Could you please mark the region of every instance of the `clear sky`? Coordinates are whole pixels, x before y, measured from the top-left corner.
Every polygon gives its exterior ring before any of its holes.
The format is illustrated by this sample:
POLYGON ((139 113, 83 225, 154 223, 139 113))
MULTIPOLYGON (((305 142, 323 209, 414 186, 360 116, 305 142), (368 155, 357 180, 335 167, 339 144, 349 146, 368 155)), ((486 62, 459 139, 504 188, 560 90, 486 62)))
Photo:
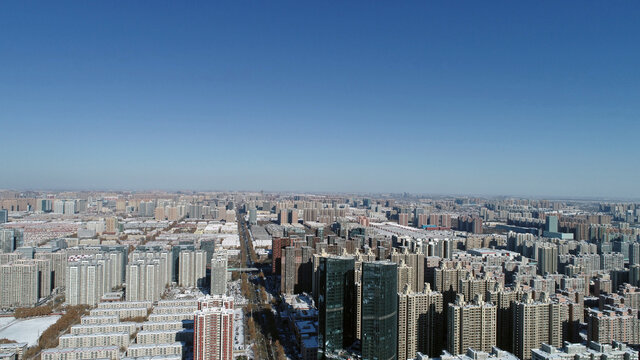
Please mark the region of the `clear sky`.
POLYGON ((2 142, 0 188, 39 189, 194 189, 395 192, 640 197, 640 2, 636 1, 507 1, 314 1, 153 2, 149 1, 0 1, 0 138, 2 142))

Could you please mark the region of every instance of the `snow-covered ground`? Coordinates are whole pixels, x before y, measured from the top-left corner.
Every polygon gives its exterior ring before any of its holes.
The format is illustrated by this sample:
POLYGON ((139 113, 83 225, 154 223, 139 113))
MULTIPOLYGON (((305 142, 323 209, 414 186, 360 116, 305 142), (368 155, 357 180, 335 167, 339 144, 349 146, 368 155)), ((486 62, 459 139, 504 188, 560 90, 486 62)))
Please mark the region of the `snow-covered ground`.
POLYGON ((0 317, 0 329, 1 329, 16 319, 13 317, 0 317))
POLYGON ((233 324, 234 330, 234 350, 244 350, 244 316, 242 308, 238 308, 234 310, 234 320, 233 324))
POLYGON ((228 282, 227 293, 230 296, 234 297, 234 305, 237 307, 248 304, 247 303, 247 299, 242 296, 241 287, 241 280, 234 280, 236 281, 232 281, 228 282))
POLYGON ((29 344, 29 346, 36 345, 41 333, 57 321, 60 317, 60 315, 54 315, 50 316, 38 317, 26 319, 0 318, 3 323, 7 319, 16 320, 0 330, 0 338, 5 338, 19 342, 25 342, 29 344))

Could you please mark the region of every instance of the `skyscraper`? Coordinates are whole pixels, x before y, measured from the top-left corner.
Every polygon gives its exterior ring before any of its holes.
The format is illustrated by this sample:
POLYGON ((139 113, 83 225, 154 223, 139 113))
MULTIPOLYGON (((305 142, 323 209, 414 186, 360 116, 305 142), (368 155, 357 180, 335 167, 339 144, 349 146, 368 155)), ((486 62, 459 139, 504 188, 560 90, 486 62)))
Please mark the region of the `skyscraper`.
POLYGON ((374 261, 362 263, 362 287, 361 328, 362 356, 363 360, 397 360, 397 264, 387 261, 374 261))
POLYGON ((543 343, 558 347, 562 342, 562 323, 561 304, 549 302, 548 297, 544 296, 541 301, 533 301, 531 294, 526 293, 522 302, 516 302, 514 309, 514 339, 513 343, 514 349, 514 354, 521 359, 526 360, 531 359, 531 350, 538 347, 543 343))
POLYGON ((398 224, 404 226, 408 226, 409 214, 405 213, 401 213, 399 214, 398 215, 398 224))
POLYGON ((537 267, 539 275, 552 274, 557 273, 558 267, 558 249, 557 245, 550 243, 543 243, 538 246, 538 267, 537 267))
POLYGON ((553 215, 550 215, 546 217, 545 227, 545 231, 548 232, 558 232, 558 217, 553 215))
POLYGON ((249 210, 249 224, 252 225, 257 225, 257 210, 256 208, 252 208, 250 209, 249 210))
POLYGON ((9 222, 8 221, 8 210, 4 209, 0 209, 0 224, 9 222))
POLYGON ((67 266, 66 287, 65 292, 67 304, 72 305, 86 304, 89 305, 96 305, 100 300, 104 292, 103 275, 102 264, 98 263, 91 259, 79 260, 70 259, 67 266))
POLYGON ((277 275, 282 275, 281 260, 282 256, 286 247, 291 245, 292 239, 288 237, 272 237, 272 274, 277 275))
POLYGON ((312 262, 313 248, 306 246, 296 247, 298 246, 290 246, 284 249, 284 257, 282 261, 281 291, 284 293, 289 294, 299 293, 311 291, 312 267, 312 262))
MULTIPOLYGON (((407 247, 403 247, 401 252, 398 252, 394 249, 391 255, 391 260, 399 265, 403 260, 411 269, 412 278, 409 282, 411 285, 411 290, 414 292, 422 292, 424 285, 424 268, 425 258, 420 249, 418 248, 416 252, 410 252, 407 247)), ((403 286, 399 284, 400 290, 403 290, 403 286)))
POLYGON ((519 286, 512 288, 505 289, 499 284, 495 284, 493 289, 489 289, 487 292, 487 301, 496 305, 497 311, 496 329, 497 333, 496 336, 497 346, 501 349, 509 352, 513 351, 513 316, 515 303, 522 300, 524 292, 519 286))
POLYGON ((473 303, 465 303, 463 295, 459 294, 454 304, 449 304, 447 316, 448 318, 447 327, 448 350, 452 355, 463 354, 470 348, 486 352, 491 351, 492 346, 496 346, 496 318, 497 314, 495 305, 483 302, 480 296, 477 296, 473 303))
POLYGON ((14 251, 23 245, 24 234, 22 229, 10 229, 0 228, 0 251, 6 253, 10 253, 14 251))
POLYGON ((227 266, 228 260, 226 251, 225 250, 214 253, 211 262, 211 282, 210 295, 225 295, 227 288, 227 266))
POLYGON ((68 200, 64 202, 64 207, 63 209, 64 215, 71 215, 75 214, 76 210, 75 201, 73 200, 68 200))
POLYGON ((158 301, 166 284, 162 282, 166 277, 166 270, 161 259, 140 259, 127 264, 126 283, 126 301, 158 301))
POLYGON ((118 219, 115 217, 107 217, 105 220, 105 231, 108 233, 114 234, 118 232, 119 231, 118 226, 118 219))
POLYGON ((443 348, 444 332, 442 331, 445 327, 443 315, 443 297, 441 293, 431 290, 430 285, 427 283, 423 292, 413 292, 407 287, 404 292, 398 294, 398 359, 402 359, 415 358, 417 351, 432 356, 438 356, 441 352, 443 348))
POLYGON ((640 319, 638 319, 637 311, 627 307, 623 307, 612 310, 603 310, 603 311, 592 309, 588 310, 587 323, 587 335, 589 341, 595 341, 601 343, 611 343, 615 341, 632 344, 636 344, 640 343, 640 319))
POLYGON ((233 360, 233 320, 234 310, 221 307, 211 307, 196 311, 194 318, 194 360, 233 360))
POLYGON ((459 288, 460 280, 467 278, 470 274, 469 270, 463 268, 459 262, 453 267, 444 263, 438 268, 434 269, 434 286, 435 290, 440 292, 443 294, 445 303, 452 303, 455 299, 455 294, 459 292, 459 288))
POLYGON ((56 214, 64 214, 64 208, 65 202, 62 200, 55 200, 53 206, 53 212, 56 214))
POLYGON ((179 257, 179 286, 188 287, 202 287, 206 279, 206 251, 201 250, 191 251, 185 250, 180 252, 179 257))
POLYGON ((318 358, 322 359, 329 354, 350 346, 355 340, 355 300, 354 277, 355 259, 351 257, 325 256, 319 258, 318 273, 318 300, 319 320, 318 343, 318 358))
POLYGON ((640 243, 636 242, 633 242, 629 244, 629 265, 634 265, 639 264, 640 266, 640 243))
POLYGON ((55 288, 60 288, 65 286, 65 278, 67 262, 67 255, 63 252, 60 251, 56 252, 44 252, 35 254, 35 259, 46 260, 50 262, 50 267, 52 271, 52 286, 55 288))
POLYGON ((21 263, 17 262, 15 263, 0 265, 0 307, 5 308, 27 306, 33 306, 38 300, 38 273, 36 265, 32 263, 21 263))

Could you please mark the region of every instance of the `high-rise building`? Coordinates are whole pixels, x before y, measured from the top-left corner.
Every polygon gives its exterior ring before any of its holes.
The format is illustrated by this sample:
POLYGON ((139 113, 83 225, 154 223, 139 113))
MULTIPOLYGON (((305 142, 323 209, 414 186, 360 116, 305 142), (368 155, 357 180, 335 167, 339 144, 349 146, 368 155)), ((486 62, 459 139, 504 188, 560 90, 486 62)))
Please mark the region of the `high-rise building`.
POLYGON ((631 344, 640 344, 640 319, 638 319, 637 311, 627 307, 623 307, 612 310, 599 310, 589 309, 587 319, 587 336, 589 341, 593 341, 605 344, 609 344, 615 341, 631 344))
POLYGON ((226 251, 222 250, 215 253, 214 254, 211 260, 211 282, 210 295, 225 295, 227 290, 227 273, 228 257, 226 251))
POLYGON ((289 219, 288 214, 288 210, 286 209, 281 209, 278 214, 278 221, 280 225, 283 225, 288 223, 289 219))
POLYGON ((428 282, 424 287, 424 291, 417 293, 413 292, 407 287, 404 292, 398 293, 398 359, 413 359, 418 352, 432 356, 438 356, 443 349, 445 324, 443 316, 443 298, 441 293, 431 290, 428 282))
POLYGON ((206 279, 206 251, 202 250, 188 251, 190 250, 184 250, 179 253, 179 278, 178 282, 180 286, 187 287, 201 287, 205 285, 206 279))
POLYGON ((452 354, 464 354, 468 348, 486 352, 491 351, 492 346, 496 346, 496 331, 497 309, 495 305, 483 302, 481 297, 477 296, 473 303, 465 303, 463 295, 459 294, 454 304, 449 304, 447 315, 447 337, 448 351, 452 354))
POLYGON ((454 267, 443 263, 442 266, 434 270, 434 286, 435 290, 440 292, 443 294, 445 303, 452 303, 455 299, 455 294, 459 292, 459 288, 460 280, 467 278, 470 274, 469 270, 463 268, 459 262, 454 267))
POLYGON ((4 308, 23 307, 29 307, 35 305, 38 300, 38 294, 39 290, 38 281, 38 273, 36 264, 32 263, 24 263, 16 262, 14 263, 0 265, 0 307, 4 308))
POLYGON ((127 204, 127 200, 123 199, 119 199, 117 200, 116 201, 116 211, 119 212, 125 212, 126 210, 127 204))
MULTIPOLYGON (((126 280, 126 269, 125 269, 128 257, 128 247, 124 245, 104 245, 100 248, 104 255, 111 259, 111 287, 120 287, 126 280)), ((169 252, 159 252, 158 256, 169 259, 169 252)), ((168 259, 168 271, 172 270, 171 264, 168 259)))
POLYGON ((221 307, 211 307, 196 311, 194 318, 194 360, 233 360, 233 320, 234 310, 221 307))
POLYGON ((172 273, 172 281, 179 282, 179 273, 180 265, 179 267, 180 257, 180 253, 183 251, 194 251, 196 247, 192 244, 179 244, 177 245, 173 245, 171 249, 172 267, 171 265, 172 273))
POLYGON ((138 215, 142 217, 154 217, 155 213, 155 202, 153 201, 142 201, 139 203, 138 210, 138 215))
POLYGON ((313 248, 306 246, 297 247, 293 246, 290 246, 285 249, 282 261, 281 291, 286 294, 302 293, 311 291, 312 283, 312 262, 313 248))
POLYGON ((429 215, 427 214, 422 213, 417 215, 417 227, 422 228, 423 226, 428 224, 428 219, 429 215))
POLYGON ((52 286, 55 288, 61 288, 65 286, 65 278, 67 262, 67 257, 65 253, 61 251, 55 252, 47 252, 35 253, 34 257, 38 260, 46 260, 50 262, 50 266, 52 273, 51 275, 52 279, 52 286))
POLYGON ((470 275, 465 279, 461 279, 459 283, 459 293, 463 294, 465 299, 474 299, 478 296, 485 298, 487 291, 495 288, 496 284, 501 284, 498 279, 492 277, 487 274, 483 274, 476 277, 470 275))
POLYGON ((74 201, 75 203, 75 207, 74 211, 80 213, 86 212, 88 204, 88 203, 87 199, 78 199, 74 201))
POLYGON ((413 277, 412 268, 405 264, 404 260, 401 260, 397 268, 397 280, 398 292, 405 291, 403 290, 407 288, 412 289, 413 287, 413 277))
POLYGON ((254 208, 249 209, 249 224, 252 225, 257 225, 257 210, 254 206, 254 208))
POLYGON ((201 219, 202 217, 202 205, 196 204, 190 204, 189 207, 188 214, 189 218, 194 219, 201 219))
POLYGON ((524 292, 518 285, 514 288, 505 289, 500 284, 495 284, 493 289, 489 289, 487 292, 487 301, 495 305, 496 305, 497 314, 496 327, 496 337, 497 345, 500 349, 511 352, 513 351, 513 319, 515 303, 523 299, 524 292))
POLYGON ((562 345, 562 322, 564 317, 562 305, 558 303, 551 302, 548 297, 544 296, 541 301, 533 301, 531 294, 525 294, 522 302, 516 302, 514 309, 514 330, 513 339, 514 354, 521 359, 526 360, 531 359, 531 350, 540 346, 544 343, 558 347, 562 345))
POLYGON ((317 283, 319 320, 318 341, 318 358, 323 359, 328 355, 351 346, 355 339, 355 296, 354 279, 355 259, 351 257, 339 256, 323 256, 318 258, 317 283))
POLYGON ((546 217, 545 227, 545 231, 548 232, 558 233, 558 217, 554 215, 550 215, 546 217))
POLYGON ((16 229, 0 228, 0 252, 9 253, 13 252, 24 244, 24 234, 22 229, 16 229))
POLYGON ((166 216, 167 220, 172 221, 177 221, 180 217, 179 210, 178 212, 178 207, 174 206, 170 206, 166 208, 166 216))
POLYGON ((294 224, 298 224, 298 209, 292 209, 289 213, 289 223, 294 224))
POLYGON ((409 214, 407 213, 401 213, 399 214, 398 215, 398 224, 404 226, 408 226, 409 214))
POLYGON ((38 289, 37 296, 38 299, 46 297, 50 295, 53 289, 52 286, 52 273, 51 264, 48 260, 28 259, 20 259, 12 262, 12 265, 35 265, 36 269, 38 289))
POLYGON ((156 221, 161 221, 165 220, 165 208, 161 206, 157 207, 156 207, 154 211, 154 217, 156 221))
POLYGON ((118 226, 118 221, 116 217, 107 217, 105 220, 105 232, 113 234, 117 233, 119 231, 118 226))
POLYGON ((36 203, 36 209, 37 211, 48 212, 52 211, 52 203, 50 199, 38 199, 36 203))
POLYGON ((557 273, 558 269, 558 249, 557 245, 550 243, 543 243, 538 246, 538 252, 537 256, 538 264, 538 274, 543 275, 549 274, 553 274, 557 273))
POLYGON ((629 265, 636 265, 636 264, 640 265, 640 243, 636 242, 633 242, 629 244, 629 265))
MULTIPOLYGON (((398 252, 394 249, 391 255, 391 261, 392 261, 398 264, 402 261, 411 268, 412 279, 410 280, 411 286, 411 290, 414 292, 421 292, 423 289, 425 281, 424 276, 424 268, 425 258, 420 249, 418 248, 416 252, 410 252, 407 247, 403 247, 401 252, 398 252)), ((404 288, 399 284, 400 290, 404 288)))
POLYGON ((361 328, 362 360, 380 359, 389 360, 397 360, 397 264, 389 261, 374 261, 362 263, 361 328))
POLYGON ((75 201, 73 200, 68 200, 64 202, 64 206, 63 211, 64 215, 71 215, 75 214, 76 210, 75 201))
POLYGON ((163 283, 163 278, 166 278, 166 271, 163 267, 160 259, 145 259, 134 260, 128 264, 126 274, 126 301, 150 301, 154 302, 159 300, 161 295, 167 283, 163 283))
POLYGON ((101 299, 104 292, 103 273, 103 265, 92 259, 70 259, 67 266, 65 296, 67 304, 72 305, 86 304, 89 305, 96 305, 101 299))
POLYGON ((8 221, 8 210, 4 209, 0 209, 0 224, 9 222, 8 221))
POLYGON ((634 286, 640 286, 640 264, 629 265, 629 283, 634 286))
POLYGON ((285 248, 292 244, 291 238, 287 237, 272 237, 272 274, 277 275, 281 275, 282 272, 281 265, 282 267, 281 260, 285 248))
POLYGON ((57 200, 55 200, 53 204, 53 212, 56 214, 64 214, 65 201, 59 199, 57 200))

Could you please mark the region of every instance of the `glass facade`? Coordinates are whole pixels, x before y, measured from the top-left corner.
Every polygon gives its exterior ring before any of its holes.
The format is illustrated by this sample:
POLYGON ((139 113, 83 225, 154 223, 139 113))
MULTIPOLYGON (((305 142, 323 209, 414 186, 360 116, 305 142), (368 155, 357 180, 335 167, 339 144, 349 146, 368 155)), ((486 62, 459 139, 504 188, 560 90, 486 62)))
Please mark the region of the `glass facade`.
POLYGON ((318 358, 323 359, 329 354, 341 349, 351 346, 355 338, 355 304, 354 277, 355 259, 347 257, 321 257, 318 269, 320 274, 318 288, 319 331, 318 336, 318 358))
POLYGON ((361 312, 362 340, 362 360, 397 360, 397 354, 397 264, 387 261, 363 262, 362 271, 362 308, 361 312))

